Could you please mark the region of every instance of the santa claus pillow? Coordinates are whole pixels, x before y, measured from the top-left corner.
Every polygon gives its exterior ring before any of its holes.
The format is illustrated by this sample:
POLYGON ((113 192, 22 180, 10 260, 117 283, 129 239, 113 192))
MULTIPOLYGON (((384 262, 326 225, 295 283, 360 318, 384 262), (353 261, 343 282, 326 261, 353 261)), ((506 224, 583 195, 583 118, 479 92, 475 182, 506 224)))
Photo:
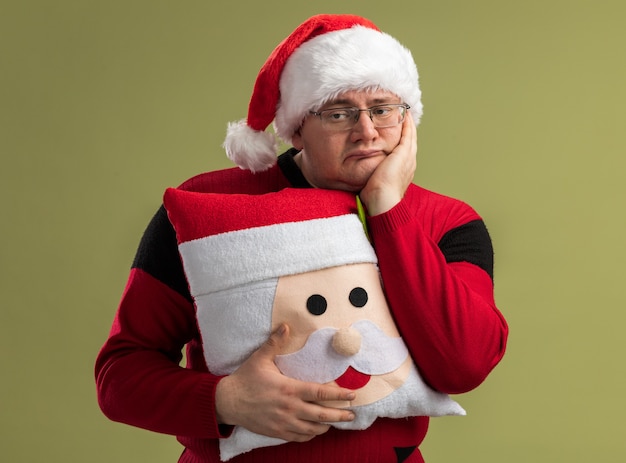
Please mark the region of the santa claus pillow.
MULTIPOLYGON (((378 417, 465 415, 465 410, 448 396, 430 389, 423 381, 394 323, 381 285, 375 253, 367 238, 358 216, 355 196, 345 192, 315 189, 288 189, 262 195, 196 193, 169 188, 164 195, 164 203, 176 233, 184 269, 194 301, 208 370, 217 375, 230 375, 261 345, 280 324, 287 323, 290 329, 289 343, 274 361, 283 374, 300 380, 336 384, 356 391, 356 400, 342 405, 356 413, 355 421, 332 424, 341 429, 366 429, 378 417)), ((220 440, 220 454, 223 461, 257 447, 280 444, 285 441, 255 434, 237 426, 230 437, 220 440)))

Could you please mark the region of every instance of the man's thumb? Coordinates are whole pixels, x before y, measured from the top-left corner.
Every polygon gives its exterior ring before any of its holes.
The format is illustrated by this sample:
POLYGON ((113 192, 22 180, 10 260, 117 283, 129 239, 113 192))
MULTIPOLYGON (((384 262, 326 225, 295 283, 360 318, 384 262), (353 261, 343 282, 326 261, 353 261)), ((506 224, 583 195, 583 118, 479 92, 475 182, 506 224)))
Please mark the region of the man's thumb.
POLYGON ((280 353, 281 349, 284 345, 289 336, 289 329, 288 324, 282 323, 273 331, 268 339, 264 344, 263 349, 266 353, 276 355, 280 353))

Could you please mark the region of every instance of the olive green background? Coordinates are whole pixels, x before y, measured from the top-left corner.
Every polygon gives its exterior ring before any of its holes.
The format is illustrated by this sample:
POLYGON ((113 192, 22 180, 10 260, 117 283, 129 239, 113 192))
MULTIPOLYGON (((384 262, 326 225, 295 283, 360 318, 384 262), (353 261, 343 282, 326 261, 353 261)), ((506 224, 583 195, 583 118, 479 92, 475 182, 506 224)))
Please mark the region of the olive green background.
POLYGON ((226 123, 244 117, 256 72, 275 45, 309 15, 324 12, 350 12, 364 15, 412 49, 420 71, 426 113, 419 131, 417 184, 470 202, 486 220, 496 248, 496 298, 511 327, 508 354, 481 388, 459 397, 469 416, 434 419, 422 451, 429 463, 468 462, 622 462, 626 460, 624 337, 625 315, 625 167, 626 4, 620 0, 468 1, 464 0, 265 2, 70 0, 0 1, 0 198, 2 210, 0 252, 0 460, 14 463, 99 462, 175 462, 181 450, 175 439, 107 421, 97 407, 93 377, 93 359, 107 335, 141 232, 160 202, 162 191, 201 171, 230 166, 221 149, 226 123))

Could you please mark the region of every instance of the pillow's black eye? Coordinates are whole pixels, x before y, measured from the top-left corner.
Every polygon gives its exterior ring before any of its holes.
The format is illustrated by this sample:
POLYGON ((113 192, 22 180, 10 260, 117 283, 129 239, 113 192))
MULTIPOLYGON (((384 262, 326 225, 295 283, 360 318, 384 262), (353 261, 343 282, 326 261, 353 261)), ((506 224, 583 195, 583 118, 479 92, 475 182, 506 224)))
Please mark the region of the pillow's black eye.
POLYGON ((366 290, 360 287, 357 287, 350 291, 349 297, 350 303, 355 307, 359 308, 364 307, 367 303, 368 299, 368 295, 366 290))
POLYGON ((326 299, 322 296, 318 294, 314 294, 309 297, 306 304, 308 310, 311 314, 316 315, 321 315, 326 311, 327 307, 327 303, 326 299))

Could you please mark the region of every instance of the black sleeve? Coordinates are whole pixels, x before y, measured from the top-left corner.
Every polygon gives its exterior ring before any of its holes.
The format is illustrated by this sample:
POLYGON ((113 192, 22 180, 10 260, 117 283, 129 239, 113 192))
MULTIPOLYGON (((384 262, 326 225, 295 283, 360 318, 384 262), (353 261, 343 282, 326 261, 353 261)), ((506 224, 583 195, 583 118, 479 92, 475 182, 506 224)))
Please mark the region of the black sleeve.
POLYGON ((453 262, 468 262, 476 265, 486 271, 493 281, 493 269, 494 263, 492 242, 485 224, 482 220, 475 220, 446 232, 438 244, 448 263, 453 262))
POLYGON ((140 242, 132 267, 143 270, 182 295, 190 301, 192 301, 179 252, 174 229, 168 218, 165 208, 161 206, 150 222, 140 242))

